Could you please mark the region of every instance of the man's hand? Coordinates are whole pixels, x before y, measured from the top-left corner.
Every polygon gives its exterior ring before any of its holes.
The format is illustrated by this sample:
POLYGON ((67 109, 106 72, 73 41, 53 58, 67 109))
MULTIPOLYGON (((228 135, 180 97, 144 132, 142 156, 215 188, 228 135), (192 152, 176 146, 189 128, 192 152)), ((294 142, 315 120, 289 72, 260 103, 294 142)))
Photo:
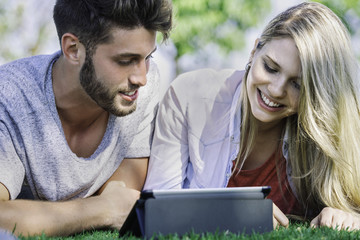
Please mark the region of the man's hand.
POLYGON ((289 221, 288 219, 282 211, 273 203, 273 225, 274 229, 275 229, 280 226, 288 227, 289 223, 289 221))
POLYGON ((136 201, 140 197, 140 192, 136 190, 132 189, 126 187, 125 183, 122 181, 110 181, 106 186, 102 192, 99 197, 103 199, 103 203, 108 205, 106 214, 108 221, 109 221, 107 225, 111 228, 119 230, 126 219, 129 213, 136 201))
POLYGON ((331 228, 341 230, 339 229, 352 230, 359 230, 360 228, 360 217, 355 215, 355 214, 343 211, 339 209, 329 207, 325 207, 320 213, 320 214, 311 221, 311 226, 314 227, 326 226, 331 228))

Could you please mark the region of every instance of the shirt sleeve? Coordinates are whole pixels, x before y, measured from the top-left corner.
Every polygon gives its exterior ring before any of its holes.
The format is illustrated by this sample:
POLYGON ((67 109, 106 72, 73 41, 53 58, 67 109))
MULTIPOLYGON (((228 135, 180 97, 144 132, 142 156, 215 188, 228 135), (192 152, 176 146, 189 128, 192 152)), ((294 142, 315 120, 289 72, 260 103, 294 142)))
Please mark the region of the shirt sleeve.
MULTIPOLYGON (((172 84, 165 95, 159 106, 156 120, 154 136, 152 145, 147 178, 145 184, 144 189, 162 189, 181 188, 186 175, 186 170, 189 161, 188 138, 186 118, 186 104, 184 96, 180 97, 176 90, 176 86, 172 84)), ((176 79, 173 83, 178 83, 181 79, 176 79)), ((178 93, 182 92, 181 89, 177 89, 178 93)))
POLYGON ((4 123, 0 120, 0 181, 8 190, 10 194, 10 199, 16 199, 20 192, 25 175, 25 170, 23 165, 15 149, 14 143, 13 143, 11 135, 9 133, 8 129, 4 123))
MULTIPOLYGON (((140 99, 139 104, 142 109, 138 109, 134 112, 140 113, 137 116, 139 124, 137 127, 137 131, 127 151, 126 158, 134 158, 149 157, 150 153, 150 148, 152 141, 154 129, 155 121, 156 114, 159 101, 159 96, 158 91, 160 78, 157 66, 154 62, 151 62, 149 71, 147 75, 147 82, 146 86, 140 89, 140 99)), ((134 121, 130 113, 127 120, 134 121)))

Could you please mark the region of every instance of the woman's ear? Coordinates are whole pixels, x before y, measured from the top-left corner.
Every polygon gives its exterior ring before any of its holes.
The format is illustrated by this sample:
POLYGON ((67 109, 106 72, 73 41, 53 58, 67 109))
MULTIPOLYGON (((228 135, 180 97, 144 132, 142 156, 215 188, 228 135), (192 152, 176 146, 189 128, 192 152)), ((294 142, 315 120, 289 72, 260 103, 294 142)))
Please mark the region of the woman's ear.
POLYGON ((254 56, 259 42, 259 38, 258 37, 255 41, 254 47, 253 48, 250 54, 249 62, 252 62, 254 56))
POLYGON ((83 48, 83 47, 78 38, 73 34, 69 33, 65 33, 62 37, 61 41, 61 45, 64 57, 70 62, 74 64, 78 64, 81 63, 81 59, 82 59, 81 55, 83 51, 80 49, 83 48))

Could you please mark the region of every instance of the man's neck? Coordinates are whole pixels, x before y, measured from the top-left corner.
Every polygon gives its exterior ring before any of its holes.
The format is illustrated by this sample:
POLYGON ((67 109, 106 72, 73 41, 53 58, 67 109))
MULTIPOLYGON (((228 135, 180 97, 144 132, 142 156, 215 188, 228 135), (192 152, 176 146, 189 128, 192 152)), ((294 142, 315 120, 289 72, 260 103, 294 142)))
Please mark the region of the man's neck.
POLYGON ((79 71, 81 70, 75 68, 64 60, 63 56, 61 56, 54 64, 52 74, 53 88, 55 99, 55 101, 59 116, 62 121, 68 125, 73 125, 79 127, 83 125, 85 127, 93 122, 101 115, 109 115, 105 110, 98 106, 96 102, 90 98, 80 84, 79 77, 79 71))
POLYGON ((53 88, 56 106, 66 139, 71 150, 79 157, 89 157, 96 150, 102 139, 105 133, 109 117, 109 113, 97 105, 86 93, 79 83, 79 69, 75 69, 64 60, 62 55, 54 64, 52 74, 53 84, 53 88))

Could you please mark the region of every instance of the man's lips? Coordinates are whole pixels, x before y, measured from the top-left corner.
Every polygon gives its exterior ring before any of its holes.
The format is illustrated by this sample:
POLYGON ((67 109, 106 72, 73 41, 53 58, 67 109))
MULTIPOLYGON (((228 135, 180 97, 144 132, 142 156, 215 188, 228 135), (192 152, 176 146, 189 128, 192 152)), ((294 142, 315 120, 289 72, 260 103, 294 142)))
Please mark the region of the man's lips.
POLYGON ((124 100, 129 101, 133 101, 137 99, 138 95, 138 90, 134 90, 134 91, 123 92, 119 92, 119 94, 124 100))

